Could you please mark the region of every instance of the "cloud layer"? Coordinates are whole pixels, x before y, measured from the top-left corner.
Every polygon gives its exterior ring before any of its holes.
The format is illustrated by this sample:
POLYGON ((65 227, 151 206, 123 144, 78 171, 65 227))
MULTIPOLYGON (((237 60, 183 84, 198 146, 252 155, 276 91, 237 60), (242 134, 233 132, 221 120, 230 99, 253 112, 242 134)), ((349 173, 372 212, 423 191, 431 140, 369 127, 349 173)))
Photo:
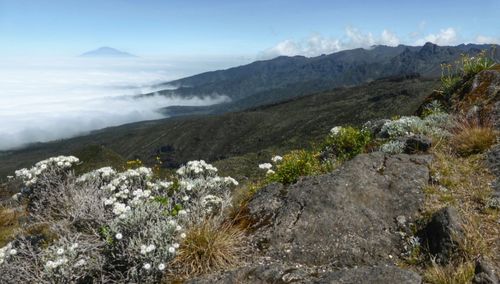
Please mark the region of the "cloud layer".
POLYGON ((105 127, 138 121, 162 118, 161 114, 157 112, 157 108, 173 105, 205 105, 227 101, 227 97, 202 96, 190 99, 174 98, 167 98, 163 96, 155 96, 136 98, 134 95, 155 91, 149 87, 153 84, 177 78, 192 72, 188 64, 183 68, 169 62, 159 60, 127 59, 100 60, 72 59, 71 60, 39 61, 9 60, 0 60, 0 150, 11 149, 31 142, 46 141, 70 137, 105 127))

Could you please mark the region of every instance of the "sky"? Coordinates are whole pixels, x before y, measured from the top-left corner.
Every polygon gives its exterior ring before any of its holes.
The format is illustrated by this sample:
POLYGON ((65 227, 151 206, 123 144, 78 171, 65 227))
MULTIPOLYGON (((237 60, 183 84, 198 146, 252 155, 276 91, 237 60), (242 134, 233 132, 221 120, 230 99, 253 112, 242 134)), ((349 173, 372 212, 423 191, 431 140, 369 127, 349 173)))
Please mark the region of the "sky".
POLYGON ((429 41, 442 45, 450 45, 473 42, 482 43, 500 43, 500 0, 464 0, 379 1, 343 0, 326 1, 262 0, 243 1, 229 0, 96 0, 0 0, 0 56, 73 56, 101 46, 109 46, 144 57, 201 58, 257 58, 299 54, 311 56, 356 47, 367 47, 374 44, 396 45, 400 44, 419 45, 429 41))

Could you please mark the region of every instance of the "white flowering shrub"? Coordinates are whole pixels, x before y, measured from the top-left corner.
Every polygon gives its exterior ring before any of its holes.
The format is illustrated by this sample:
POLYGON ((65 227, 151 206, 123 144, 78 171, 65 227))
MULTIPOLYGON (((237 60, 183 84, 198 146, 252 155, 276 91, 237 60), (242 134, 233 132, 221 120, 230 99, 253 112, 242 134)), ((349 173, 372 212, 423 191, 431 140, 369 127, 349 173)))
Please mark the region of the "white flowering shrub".
POLYGON ((398 154, 403 153, 406 147, 406 143, 403 141, 397 140, 393 140, 384 144, 380 147, 380 151, 390 154, 398 154))
POLYGON ((127 267, 119 278, 137 281, 152 282, 160 279, 168 262, 172 260, 182 239, 183 228, 180 224, 179 218, 185 218, 185 215, 167 216, 164 206, 157 202, 149 202, 140 206, 133 208, 131 214, 125 218, 117 218, 108 226, 103 234, 109 243, 113 253, 113 265, 117 267, 116 271, 120 271, 119 267, 127 267))
POLYGON ((449 126, 450 120, 449 115, 443 112, 436 112, 428 115, 423 119, 415 116, 403 117, 396 120, 389 121, 384 124, 380 132, 387 134, 391 139, 410 136, 415 134, 419 134, 437 136, 448 136, 449 132, 445 129, 449 126))
POLYGON ((390 138, 403 137, 418 133, 422 133, 424 128, 424 124, 420 118, 415 116, 408 117, 402 117, 396 120, 386 122, 383 126, 381 130, 382 133, 387 133, 390 138))
POLYGON ((35 185, 39 180, 39 178, 48 172, 53 171, 62 172, 70 168, 75 164, 79 162, 79 159, 73 156, 58 156, 43 160, 37 163, 30 169, 24 168, 16 171, 15 174, 17 178, 23 180, 24 184, 29 187, 35 185))
POLYGON ((22 279, 29 279, 34 283, 45 283, 104 282, 147 283, 160 281, 181 244, 189 228, 210 218, 221 221, 213 216, 222 216, 231 204, 231 190, 238 182, 230 177, 217 176, 217 169, 203 161, 192 161, 180 168, 172 181, 160 180, 155 178, 151 169, 144 167, 118 172, 108 166, 76 177, 71 170, 71 166, 78 162, 78 158, 61 156, 37 163, 33 168, 17 171, 16 175, 28 189, 23 194, 29 201, 28 211, 31 222, 47 223, 56 236, 56 241, 46 247, 33 244, 31 239, 23 238, 0 250, 0 283, 17 283, 22 279), (29 267, 15 273, 14 265, 29 267))
POLYGON ((94 236, 84 236, 76 234, 68 238, 62 237, 46 248, 34 245, 32 239, 22 238, 16 241, 16 245, 9 244, 11 252, 9 258, 4 261, 0 267, 0 277, 1 283, 87 283, 93 279, 105 279, 103 268, 105 264, 105 257, 102 253, 104 243, 94 236), (15 254, 11 253, 15 249, 15 254))

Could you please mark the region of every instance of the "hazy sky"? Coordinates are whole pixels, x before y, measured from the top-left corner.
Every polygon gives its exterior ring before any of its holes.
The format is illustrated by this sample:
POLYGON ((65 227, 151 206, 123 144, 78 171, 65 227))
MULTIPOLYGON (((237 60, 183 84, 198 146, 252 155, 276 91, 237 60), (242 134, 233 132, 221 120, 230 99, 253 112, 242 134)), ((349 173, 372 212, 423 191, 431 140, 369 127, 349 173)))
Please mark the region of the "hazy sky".
POLYGON ((500 42, 500 0, 471 0, 370 1, 366 0, 328 1, 309 0, 305 1, 281 0, 255 1, 178 0, 0 0, 0 56, 72 56, 102 46, 110 46, 142 56, 185 56, 189 58, 200 56, 224 57, 229 56, 262 57, 284 54, 290 55, 297 54, 315 55, 347 48, 377 44, 397 45, 401 43, 418 45, 430 40, 442 45, 466 42, 500 42))

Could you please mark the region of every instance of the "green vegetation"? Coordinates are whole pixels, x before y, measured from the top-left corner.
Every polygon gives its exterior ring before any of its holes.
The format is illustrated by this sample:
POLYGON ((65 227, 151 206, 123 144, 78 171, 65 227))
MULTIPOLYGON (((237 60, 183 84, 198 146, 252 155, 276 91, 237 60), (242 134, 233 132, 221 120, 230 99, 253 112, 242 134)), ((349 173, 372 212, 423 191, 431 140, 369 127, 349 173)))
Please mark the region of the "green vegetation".
POLYGON ((320 173, 324 171, 324 166, 320 162, 317 155, 312 152, 304 150, 295 150, 283 156, 283 160, 277 165, 275 172, 267 175, 268 182, 278 182, 286 185, 291 184, 297 182, 299 177, 304 176, 312 175, 320 173))
POLYGON ((454 64, 441 64, 441 90, 446 95, 452 94, 458 87, 462 85, 464 78, 467 79, 482 71, 490 68, 494 66, 495 62, 494 56, 496 47, 494 45, 488 54, 487 50, 482 50, 481 52, 474 56, 467 54, 461 54, 460 60, 456 60, 454 64))
POLYGON ((345 127, 341 127, 332 129, 332 131, 325 140, 323 147, 324 151, 326 151, 335 156, 337 160, 342 161, 348 160, 357 155, 363 152, 366 146, 371 140, 371 135, 368 131, 362 130, 349 126, 345 127))

